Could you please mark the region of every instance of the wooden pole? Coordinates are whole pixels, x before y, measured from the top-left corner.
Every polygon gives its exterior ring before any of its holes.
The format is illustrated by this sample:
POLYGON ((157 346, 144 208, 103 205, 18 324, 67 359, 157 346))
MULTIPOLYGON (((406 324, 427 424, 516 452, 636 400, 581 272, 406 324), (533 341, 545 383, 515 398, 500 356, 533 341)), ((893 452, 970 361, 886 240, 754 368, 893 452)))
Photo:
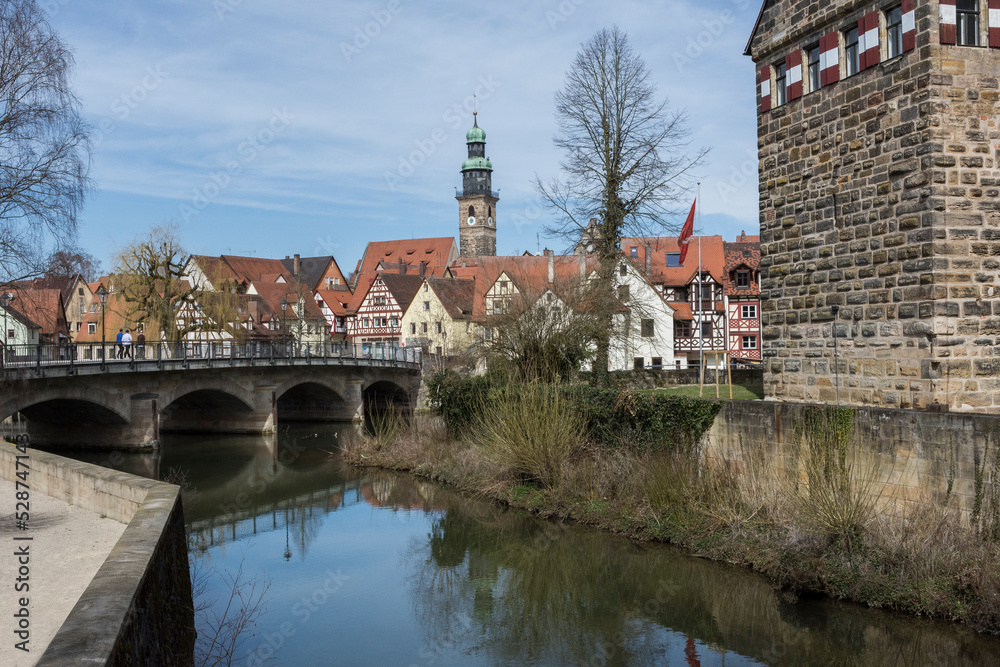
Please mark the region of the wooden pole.
POLYGON ((733 389, 731 371, 731 358, 727 355, 727 374, 729 386, 730 399, 733 400, 733 389))
POLYGON ((719 381, 720 371, 719 366, 721 353, 716 351, 715 355, 716 363, 715 375, 716 383, 716 399, 720 398, 720 390, 719 381))

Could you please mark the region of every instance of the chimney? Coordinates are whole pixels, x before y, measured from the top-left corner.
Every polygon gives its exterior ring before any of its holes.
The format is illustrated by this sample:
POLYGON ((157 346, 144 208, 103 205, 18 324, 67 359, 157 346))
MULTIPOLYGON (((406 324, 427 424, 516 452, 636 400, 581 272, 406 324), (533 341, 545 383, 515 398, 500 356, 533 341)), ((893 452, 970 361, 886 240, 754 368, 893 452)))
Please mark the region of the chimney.
POLYGON ((419 274, 420 277, 424 277, 426 272, 427 265, 427 261, 421 261, 420 263, 419 274))
POLYGON ((293 259, 293 276, 298 278, 301 268, 300 254, 294 254, 293 259))
POLYGON ((400 275, 405 275, 407 272, 407 267, 400 256, 398 259, 398 271, 400 275))
POLYGON ((548 280, 549 284, 554 284, 554 252, 546 248, 544 251, 544 255, 545 255, 547 259, 548 271, 548 280))
POLYGON ((652 251, 651 246, 648 242, 645 246, 645 274, 647 277, 651 275, 651 257, 652 251))
POLYGON ((746 235, 745 230, 742 230, 741 233, 740 241, 741 243, 745 243, 746 241, 746 235))

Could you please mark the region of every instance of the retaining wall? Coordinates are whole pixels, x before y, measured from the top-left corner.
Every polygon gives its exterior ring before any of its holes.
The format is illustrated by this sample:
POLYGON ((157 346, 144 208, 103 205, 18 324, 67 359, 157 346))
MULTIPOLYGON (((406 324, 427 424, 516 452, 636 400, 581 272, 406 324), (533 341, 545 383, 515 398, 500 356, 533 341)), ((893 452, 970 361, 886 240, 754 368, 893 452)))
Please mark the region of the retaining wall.
MULTIPOLYGON (((192 598, 183 517, 179 487, 30 449, 31 490, 127 523, 127 528, 37 663, 41 667, 57 667, 86 664, 164 666, 192 664, 195 635, 192 598)), ((9 443, 0 443, 0 477, 14 480, 17 450, 9 443)))
MULTIPOLYGON (((862 465, 877 466, 881 494, 900 503, 944 503, 947 497, 951 506, 971 513, 976 496, 976 459, 978 455, 982 477, 980 498, 991 497, 993 484, 1000 482, 993 478, 1000 435, 1000 415, 941 413, 867 407, 853 408, 853 430, 863 455, 859 459, 862 465)), ((726 401, 706 437, 706 454, 711 458, 734 461, 741 465, 751 457, 762 460, 778 479, 804 479, 804 427, 808 411, 826 406, 772 401, 726 401)))

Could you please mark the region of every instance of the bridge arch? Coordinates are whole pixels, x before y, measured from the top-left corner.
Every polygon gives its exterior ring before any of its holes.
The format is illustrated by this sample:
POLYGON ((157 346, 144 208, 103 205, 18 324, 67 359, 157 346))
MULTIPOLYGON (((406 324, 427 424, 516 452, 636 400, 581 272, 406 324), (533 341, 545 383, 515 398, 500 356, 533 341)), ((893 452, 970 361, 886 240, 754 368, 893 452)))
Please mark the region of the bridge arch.
POLYGON ((322 377, 308 377, 289 380, 275 390, 277 419, 279 424, 292 421, 349 421, 353 418, 355 410, 345 398, 346 391, 342 384, 322 377))
POLYGON ((257 420, 253 419, 254 401, 253 392, 237 383, 209 382, 206 378, 182 383, 162 396, 159 401, 159 430, 165 432, 253 432, 258 429, 257 420))
POLYGON ((59 387, 58 391, 50 390, 46 387, 38 390, 25 392, 12 391, 11 398, 0 403, 0 421, 18 412, 22 414, 30 421, 61 425, 88 424, 99 424, 104 425, 129 423, 131 418, 131 409, 127 401, 118 394, 114 394, 95 388, 80 386, 59 387))

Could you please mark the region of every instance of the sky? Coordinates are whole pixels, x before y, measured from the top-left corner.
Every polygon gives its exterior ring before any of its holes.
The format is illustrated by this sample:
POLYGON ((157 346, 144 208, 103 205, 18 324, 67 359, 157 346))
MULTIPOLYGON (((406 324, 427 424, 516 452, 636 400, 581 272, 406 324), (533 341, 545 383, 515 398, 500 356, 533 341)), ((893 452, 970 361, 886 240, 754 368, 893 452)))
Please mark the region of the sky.
POLYGON ((475 103, 501 199, 497 207, 497 254, 516 254, 545 247, 566 251, 566 240, 544 236, 551 219, 531 185, 536 175, 546 181, 559 176, 560 153, 552 144, 556 129, 553 98, 582 43, 600 29, 618 24, 647 65, 660 96, 687 113, 692 148, 709 148, 709 156, 700 171, 703 232, 733 239, 743 230, 757 234, 757 170, 754 66, 743 52, 760 7, 756 0, 512 0, 475 3, 450 0, 144 0, 37 0, 77 59, 73 83, 94 136, 92 175, 96 187, 80 219, 79 244, 111 269, 115 252, 155 225, 176 222, 184 248, 197 254, 235 254, 268 257, 334 255, 345 272, 353 270, 368 241, 458 235, 459 217, 455 194, 475 103))

